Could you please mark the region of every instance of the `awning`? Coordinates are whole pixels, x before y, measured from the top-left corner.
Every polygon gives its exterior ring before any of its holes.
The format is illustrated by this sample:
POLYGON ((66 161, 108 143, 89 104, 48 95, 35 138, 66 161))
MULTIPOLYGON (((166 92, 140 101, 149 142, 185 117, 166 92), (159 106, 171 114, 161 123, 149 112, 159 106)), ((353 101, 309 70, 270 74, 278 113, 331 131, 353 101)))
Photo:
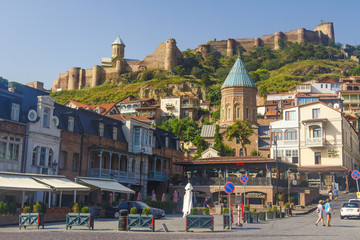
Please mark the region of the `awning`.
POLYGON ((41 183, 43 183, 52 187, 57 191, 90 191, 90 188, 86 186, 76 183, 68 179, 64 176, 31 176, 32 178, 41 183))
POLYGON ((29 176, 17 173, 9 173, 1 172, 0 175, 0 189, 2 190, 17 191, 53 191, 53 190, 50 186, 40 183, 36 181, 30 177, 29 176))
POLYGON ((92 178, 83 177, 79 177, 77 180, 78 183, 81 183, 92 187, 99 188, 103 191, 117 192, 122 193, 130 193, 134 194, 136 192, 132 190, 113 180, 108 179, 92 178))

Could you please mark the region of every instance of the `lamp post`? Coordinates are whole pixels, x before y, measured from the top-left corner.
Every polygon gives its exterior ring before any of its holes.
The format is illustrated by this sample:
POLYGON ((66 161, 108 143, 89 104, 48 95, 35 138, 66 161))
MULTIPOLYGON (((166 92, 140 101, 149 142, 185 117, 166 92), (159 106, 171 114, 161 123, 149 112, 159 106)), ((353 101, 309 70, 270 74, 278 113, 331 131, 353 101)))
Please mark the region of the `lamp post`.
POLYGON ((276 205, 278 205, 278 190, 279 174, 279 169, 277 155, 277 135, 275 134, 274 133, 275 137, 274 135, 275 141, 274 139, 275 151, 276 169, 276 205))
POLYGON ((141 193, 142 183, 142 175, 143 161, 143 155, 145 151, 145 149, 143 146, 141 149, 141 154, 140 169, 140 191, 141 193))
POLYGON ((288 202, 290 205, 290 173, 291 173, 290 169, 287 170, 288 184, 288 202))
POLYGON ((221 184, 220 186, 221 182, 221 170, 220 168, 218 172, 219 182, 219 186, 218 201, 219 206, 220 204, 221 199, 220 196, 220 192, 221 184))

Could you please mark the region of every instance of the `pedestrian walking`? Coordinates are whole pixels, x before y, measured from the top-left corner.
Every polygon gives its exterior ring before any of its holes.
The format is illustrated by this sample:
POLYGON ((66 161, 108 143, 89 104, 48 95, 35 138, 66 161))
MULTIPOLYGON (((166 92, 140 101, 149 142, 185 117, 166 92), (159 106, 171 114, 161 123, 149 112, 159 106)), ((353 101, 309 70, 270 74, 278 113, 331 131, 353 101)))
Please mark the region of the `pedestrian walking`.
POLYGON ((338 198, 338 189, 334 189, 334 199, 337 200, 338 198))
POLYGON ((328 192, 330 202, 331 201, 332 201, 333 192, 332 191, 331 186, 328 192))
POLYGON ((330 224, 331 219, 331 215, 335 213, 334 212, 330 202, 330 199, 327 199, 325 205, 325 212, 327 216, 327 222, 326 226, 328 227, 332 226, 330 224))
POLYGON ((321 220, 322 223, 322 226, 325 226, 324 221, 323 215, 325 207, 324 208, 323 202, 324 201, 320 200, 316 210, 318 215, 318 218, 316 222, 315 223, 316 226, 318 226, 318 224, 321 220))

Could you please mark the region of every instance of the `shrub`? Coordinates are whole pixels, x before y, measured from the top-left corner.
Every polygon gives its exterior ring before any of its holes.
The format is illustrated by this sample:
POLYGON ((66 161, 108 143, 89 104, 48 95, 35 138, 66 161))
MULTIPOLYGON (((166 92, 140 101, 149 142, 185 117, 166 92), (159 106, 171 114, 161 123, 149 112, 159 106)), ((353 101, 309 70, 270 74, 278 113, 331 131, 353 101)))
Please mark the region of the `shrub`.
POLYGON ((255 208, 250 212, 255 213, 256 213, 257 209, 255 208))
POLYGON ((89 213, 89 208, 88 207, 85 207, 81 208, 81 213, 89 213))
POLYGON ((295 202, 295 196, 291 196, 290 199, 291 204, 292 203, 295 202))
POLYGON ((190 212, 191 215, 197 215, 198 213, 198 209, 196 208, 192 208, 190 212))
POLYGON ((249 205, 244 205, 244 211, 249 211, 250 207, 249 205))
POLYGON ((285 208, 290 208, 290 203, 286 202, 284 205, 285 208))
POLYGON ((9 213, 12 214, 16 214, 17 207, 15 202, 11 202, 9 205, 9 213))
POLYGON ((304 180, 300 182, 299 187, 308 187, 309 185, 307 181, 305 180, 304 180))
POLYGON ((196 214, 201 215, 203 214, 203 210, 200 208, 199 210, 198 208, 198 213, 196 214))
POLYGON ((137 214, 138 212, 136 207, 132 207, 130 210, 130 214, 137 214))
POLYGON ((283 193, 279 193, 278 196, 278 200, 280 201, 284 200, 285 195, 283 193))
POLYGON ((203 212, 204 212, 205 215, 209 215, 210 213, 210 212, 209 208, 204 208, 203 212))
POLYGON ((41 212, 42 208, 41 209, 41 205, 38 201, 33 207, 33 212, 36 213, 37 213, 41 212))
POLYGON ((162 209, 167 213, 172 213, 172 210, 177 207, 177 203, 175 203, 172 201, 164 201, 166 202, 158 201, 151 201, 151 196, 149 200, 149 198, 146 198, 145 202, 150 206, 156 208, 162 209))
POLYGON ((32 212, 30 206, 25 206, 23 209, 23 213, 31 213, 32 212))
POLYGON ((112 200, 112 206, 117 206, 118 205, 118 201, 114 200, 113 202, 112 200))
POLYGON ((271 212, 272 210, 272 208, 270 206, 267 211, 267 212, 271 212))
POLYGON ((272 209, 272 211, 275 211, 279 213, 281 211, 276 207, 278 206, 273 206, 272 209))
POLYGON ((72 208, 72 211, 75 213, 79 213, 80 211, 79 204, 77 203, 75 203, 72 208))
POLYGON ((149 208, 144 208, 142 211, 143 216, 144 215, 148 215, 152 213, 151 212, 149 208))
POLYGON ((225 207, 224 209, 223 207, 223 213, 229 213, 229 208, 225 207))

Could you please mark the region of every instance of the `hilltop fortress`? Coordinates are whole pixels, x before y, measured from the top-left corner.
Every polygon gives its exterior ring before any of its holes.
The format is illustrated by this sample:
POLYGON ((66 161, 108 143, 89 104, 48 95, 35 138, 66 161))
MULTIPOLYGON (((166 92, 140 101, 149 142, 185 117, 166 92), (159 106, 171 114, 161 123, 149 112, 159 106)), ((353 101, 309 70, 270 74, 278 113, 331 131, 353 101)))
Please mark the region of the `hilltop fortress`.
POLYGON ((327 23, 322 23, 316 27, 313 31, 302 28, 285 33, 281 32, 277 32, 272 35, 265 35, 260 38, 232 39, 216 41, 217 40, 210 41, 206 44, 198 45, 197 51, 201 52, 204 57, 209 53, 213 53, 217 56, 232 56, 235 54, 238 47, 240 44, 248 53, 255 45, 256 47, 263 46, 268 46, 276 50, 280 48, 279 44, 279 40, 287 41, 292 42, 307 42, 315 44, 321 44, 328 45, 329 41, 335 41, 334 30, 332 22, 325 22, 327 23))
MULTIPOLYGON (((101 66, 96 65, 91 69, 82 69, 78 67, 72 67, 67 72, 59 74, 58 79, 53 82, 52 91, 63 90, 75 90, 87 87, 93 87, 101 84, 113 78, 119 77, 122 73, 154 68, 164 69, 170 71, 177 65, 182 63, 183 59, 183 55, 177 47, 175 39, 167 39, 165 43, 161 43, 156 50, 152 54, 147 56, 142 61, 124 58, 125 52, 125 44, 118 36, 112 45, 112 57, 102 57, 101 66)), ((248 52, 255 46, 268 46, 276 50, 280 48, 279 44, 279 40, 294 42, 309 42, 315 44, 321 44, 328 45, 329 41, 335 41, 333 22, 328 22, 317 25, 313 31, 302 28, 285 33, 281 32, 277 32, 272 35, 265 35, 260 38, 246 39, 231 39, 218 41, 214 40, 198 46, 195 50, 201 52, 204 57, 209 53, 213 53, 217 56, 233 56, 240 44, 248 52)))
POLYGON ((52 91, 55 92, 59 90, 75 90, 87 87, 94 87, 103 83, 109 79, 119 77, 122 73, 135 71, 143 69, 159 68, 170 71, 174 67, 182 62, 183 58, 182 54, 178 48, 175 39, 167 39, 165 43, 160 43, 160 44, 153 54, 146 56, 144 60, 140 61, 132 59, 128 59, 124 58, 125 52, 125 44, 118 36, 112 45, 112 57, 102 57, 101 66, 96 65, 91 69, 82 69, 78 67, 72 67, 67 72, 59 74, 58 79, 53 82, 52 91))

